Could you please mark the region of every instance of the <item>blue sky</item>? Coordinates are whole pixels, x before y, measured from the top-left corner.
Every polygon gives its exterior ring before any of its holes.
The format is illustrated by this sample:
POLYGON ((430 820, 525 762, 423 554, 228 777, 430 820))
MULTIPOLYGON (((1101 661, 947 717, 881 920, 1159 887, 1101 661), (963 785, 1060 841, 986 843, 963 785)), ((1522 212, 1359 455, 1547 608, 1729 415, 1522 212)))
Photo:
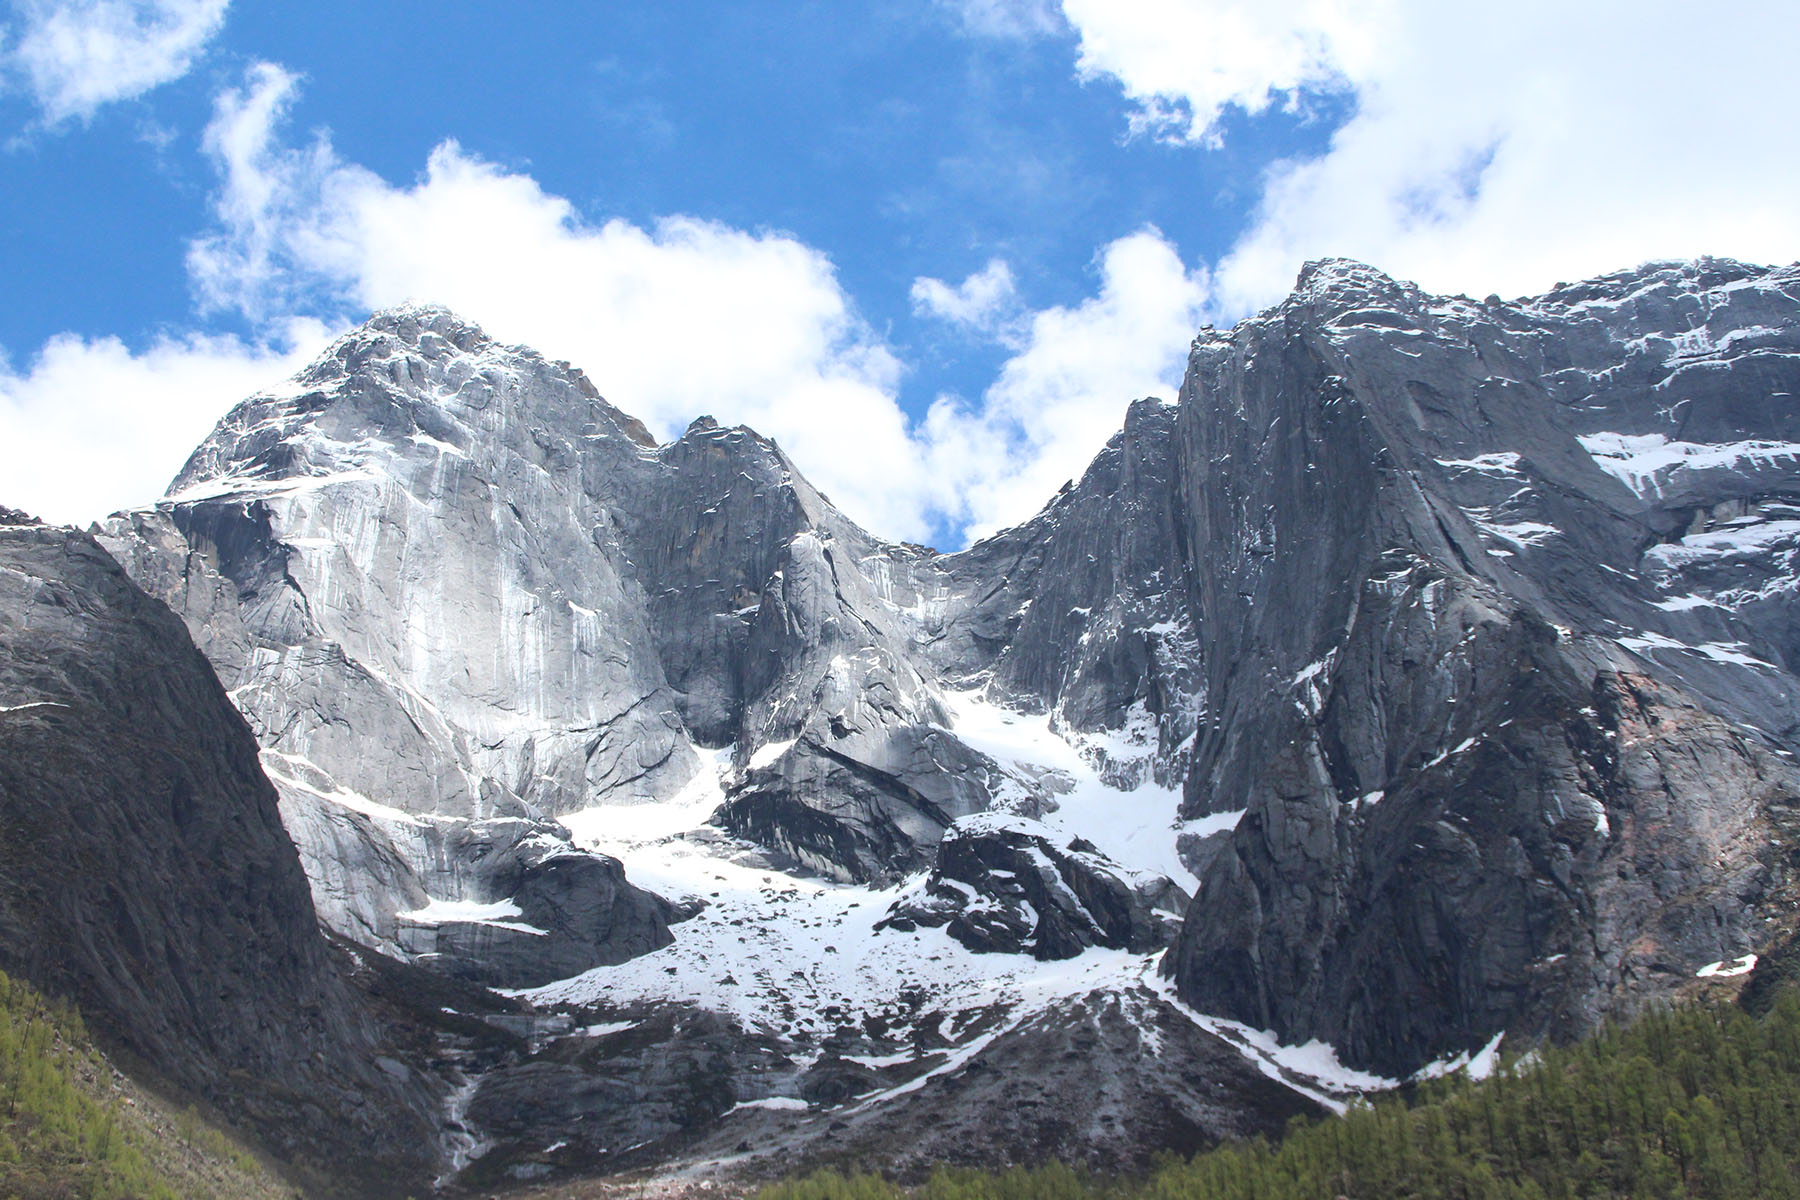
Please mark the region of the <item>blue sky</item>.
POLYGON ((1504 12, 1458 12, 1413 0, 1343 5, 1317 0, 935 0, 735 5, 228 4, 227 0, 15 0, 0 18, 0 348, 0 501, 78 522, 153 499, 191 447, 235 400, 284 376, 370 309, 410 298, 448 303, 497 334, 576 361, 611 399, 669 437, 702 411, 774 434, 817 482, 877 532, 947 544, 1024 517, 1083 466, 1137 394, 1173 394, 1193 330, 1277 300, 1305 258, 1347 253, 1438 290, 1514 294, 1652 258, 1717 253, 1778 262, 1800 256, 1800 147, 1793 133, 1795 24, 1780 4, 1742 6, 1700 28, 1675 4, 1507 5, 1504 12))

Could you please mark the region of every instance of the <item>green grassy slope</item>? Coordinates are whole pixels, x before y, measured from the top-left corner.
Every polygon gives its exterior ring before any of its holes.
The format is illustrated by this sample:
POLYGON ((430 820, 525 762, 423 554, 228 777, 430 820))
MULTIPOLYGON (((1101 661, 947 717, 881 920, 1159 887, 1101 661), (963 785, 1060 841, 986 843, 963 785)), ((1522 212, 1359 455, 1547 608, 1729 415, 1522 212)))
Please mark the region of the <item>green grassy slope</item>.
POLYGON ((89 1041, 77 1012, 48 1001, 29 986, 0 973, 0 1196, 25 1200, 269 1200, 297 1195, 269 1172, 247 1151, 189 1111, 176 1109, 115 1071, 89 1041))

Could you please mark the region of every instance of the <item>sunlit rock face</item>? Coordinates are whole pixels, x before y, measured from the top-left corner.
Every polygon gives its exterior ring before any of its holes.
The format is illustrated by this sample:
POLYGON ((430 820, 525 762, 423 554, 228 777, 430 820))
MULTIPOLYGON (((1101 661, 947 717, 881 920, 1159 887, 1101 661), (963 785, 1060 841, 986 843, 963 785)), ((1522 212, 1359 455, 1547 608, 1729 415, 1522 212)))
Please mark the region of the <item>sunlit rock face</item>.
MULTIPOLYGON (((455 941, 464 971, 475 939, 449 937, 450 904, 508 904, 487 849, 497 837, 548 839, 577 854, 554 818, 598 805, 635 805, 674 798, 700 767, 696 747, 733 746, 735 774, 718 820, 802 868, 845 880, 891 880, 928 865, 949 824, 996 802, 1031 813, 1055 803, 1045 785, 969 747, 951 729, 943 693, 996 676, 1000 696, 1041 709, 1064 702, 1072 730, 1133 729, 1137 740, 1115 769, 1167 782, 1192 723, 1192 699, 1169 688, 1193 675, 1171 587, 1149 594, 1165 555, 1114 500, 1167 505, 1162 476, 1130 477, 1144 460, 1166 473, 1168 413, 1153 403, 1131 426, 1156 429, 1108 452, 1058 509, 976 551, 953 557, 874 539, 838 513, 766 438, 699 419, 679 440, 658 447, 640 424, 603 401, 578 370, 493 341, 445 310, 417 306, 378 315, 282 388, 242 403, 213 431, 155 509, 115 517, 105 535, 120 559, 188 618, 259 737, 326 921, 359 942, 397 953, 455 941), (1029 616, 1030 589, 1052 578, 1056 620, 1029 616), (1078 643, 1084 655, 1068 685, 1052 663, 1078 643), (1161 621, 1153 634, 1130 626, 1144 615, 1161 621), (1167 645, 1154 673, 1138 670, 1167 645)), ((606 908, 625 945, 654 949, 666 914, 625 887, 606 908)), ((495 916, 486 942, 571 937, 495 916)), ((538 981, 510 949, 498 978, 538 981)), ((590 938, 590 966, 617 954, 590 938)), ((565 974, 582 956, 549 954, 565 974)))
POLYGON ((1800 270, 1762 271, 1723 261, 1651 266, 1511 303, 1430 296, 1357 263, 1314 263, 1283 306, 1195 343, 1175 436, 1209 707, 1186 781, 1186 812, 1245 812, 1211 857, 1172 968, 1189 1002, 1295 1039, 1325 1038, 1354 1062, 1396 1072, 1505 1028, 1573 1035, 1676 985, 1729 948, 1757 946, 1792 881, 1773 839, 1800 789, 1789 752, 1796 741, 1794 626, 1800 475, 1800 270))
POLYGON ((509 903, 520 857, 534 840, 576 854, 554 816, 597 802, 644 802, 676 791, 695 770, 690 745, 655 651, 645 601, 607 510, 584 479, 654 452, 640 424, 602 403, 580 373, 528 353, 501 349, 449 314, 423 308, 385 314, 343 340, 280 391, 250 399, 221 421, 154 510, 114 519, 106 534, 117 555, 189 618, 257 735, 326 922, 357 941, 391 951, 412 948, 501 982, 524 983, 616 958, 615 942, 647 950, 667 941, 665 906, 617 880, 552 912, 545 927, 495 918, 459 934, 454 903, 509 903), (534 970, 509 943, 529 938, 547 961, 534 970))

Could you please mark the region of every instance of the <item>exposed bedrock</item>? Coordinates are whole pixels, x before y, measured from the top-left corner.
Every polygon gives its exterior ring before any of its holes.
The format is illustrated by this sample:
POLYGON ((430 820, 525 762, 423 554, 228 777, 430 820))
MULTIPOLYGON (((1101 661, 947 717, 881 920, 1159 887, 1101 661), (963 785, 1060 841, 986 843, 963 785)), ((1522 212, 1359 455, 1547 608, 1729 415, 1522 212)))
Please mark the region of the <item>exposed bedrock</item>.
POLYGON ((1351 1061, 1397 1075, 1502 1031, 1573 1036, 1690 978, 1697 966, 1758 946, 1792 883, 1774 839, 1800 789, 1791 758, 1795 691, 1781 639, 1793 592, 1786 512, 1774 499, 1800 488, 1790 409, 1768 395, 1800 386, 1800 276, 1717 263, 1651 267, 1511 304, 1429 296, 1354 263, 1314 264, 1283 306, 1195 344, 1176 435, 1209 701, 1186 786, 1189 813, 1244 811, 1228 843, 1209 862, 1171 967, 1188 1002, 1294 1039, 1327 1038, 1351 1061), (1705 589, 1689 565, 1719 559, 1762 579, 1755 593, 1705 589), (1715 474, 1705 465, 1736 460, 1754 469, 1715 474))
POLYGON ((1124 869, 1078 838, 1061 845, 1048 828, 1021 817, 979 816, 953 825, 939 846, 935 866, 920 889, 895 901, 879 928, 942 927, 961 944, 977 952, 1026 953, 1043 960, 1073 958, 1092 946, 1146 953, 1167 947, 1173 939, 1188 898, 1168 877, 1124 869))

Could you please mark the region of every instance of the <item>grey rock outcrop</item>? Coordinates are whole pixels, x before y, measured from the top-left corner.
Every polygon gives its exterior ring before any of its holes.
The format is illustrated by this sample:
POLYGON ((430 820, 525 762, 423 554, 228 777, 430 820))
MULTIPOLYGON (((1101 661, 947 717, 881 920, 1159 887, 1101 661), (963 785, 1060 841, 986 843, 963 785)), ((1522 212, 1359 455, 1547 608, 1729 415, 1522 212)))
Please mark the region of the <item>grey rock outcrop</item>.
POLYGON ((694 773, 694 758, 656 657, 643 597, 607 512, 584 491, 582 464, 601 474, 651 451, 641 425, 601 402, 579 372, 524 352, 502 352, 471 328, 440 313, 404 310, 375 319, 279 391, 240 404, 197 451, 158 508, 113 519, 103 537, 140 580, 187 617, 258 736, 325 921, 347 937, 391 953, 428 942, 433 959, 496 982, 540 981, 546 969, 571 973, 667 942, 664 906, 624 882, 608 859, 578 869, 566 856, 577 854, 554 816, 598 802, 637 803, 671 795, 694 773), (559 915, 542 928, 499 918, 438 920, 432 905, 519 908, 520 856, 492 853, 496 837, 511 844, 554 843, 537 874, 558 877, 559 915), (593 891, 582 898, 566 882, 579 877, 593 891))
POLYGON ((389 1057, 380 1031, 347 986, 319 930, 300 863, 280 824, 274 791, 259 770, 256 743, 177 617, 141 591, 88 534, 32 522, 0 508, 0 966, 74 1002, 104 1043, 147 1068, 158 1082, 217 1105, 303 1169, 368 1196, 416 1190, 437 1165, 429 1109, 436 1086, 389 1057))
POLYGON ((1045 827, 1023 818, 985 815, 954 824, 939 845, 934 867, 919 891, 896 900, 878 928, 944 927, 958 942, 977 952, 1027 953, 1041 960, 1068 959, 1093 946, 1147 953, 1171 944, 1188 898, 1168 877, 1126 871, 1078 839, 1062 846, 1045 827))
MULTIPOLYGON (((1072 731, 1132 730, 1130 753, 1105 766, 1118 781, 1180 781, 1180 744, 1194 732, 1192 636, 1161 570, 1169 534, 1167 409, 1139 405, 1121 438, 1056 510, 992 545, 959 557, 876 540, 839 514, 768 440, 702 419, 665 447, 600 398, 578 370, 493 341, 443 309, 411 307, 379 315, 282 388, 244 402, 221 423, 154 509, 115 516, 101 536, 141 583, 184 615, 257 733, 325 921, 349 938, 393 954, 433 954, 446 939, 461 948, 436 961, 481 976, 469 953, 504 956, 485 977, 519 981, 519 930, 492 923, 486 933, 406 917, 442 905, 517 906, 462 826, 520 821, 573 852, 555 817, 591 807, 669 801, 691 780, 706 747, 734 748, 719 824, 803 869, 844 880, 891 881, 927 866, 952 822, 995 805, 1030 814, 1054 803, 1054 788, 999 765, 956 735, 944 691, 984 685, 1005 702, 1057 710, 1072 731), (1028 590, 1050 579, 1060 617, 1031 616, 1028 590), (1066 682, 1059 664, 1071 646, 1081 650, 1066 682)), ((614 949, 553 931, 535 944, 562 971, 661 944, 652 902, 638 895, 614 949)))
POLYGON ((1398 1074, 1503 1030, 1571 1037, 1678 984, 1701 965, 1755 946, 1792 882, 1770 843, 1800 790, 1790 755, 1795 691, 1780 637, 1792 585, 1779 498, 1795 492, 1792 407, 1774 399, 1800 384, 1800 274, 1716 262, 1648 267, 1515 304, 1429 296, 1356 263, 1315 263, 1282 307, 1196 342, 1176 434, 1209 705, 1186 785, 1189 814, 1243 810, 1228 846, 1209 862, 1172 967, 1189 1002, 1295 1039, 1326 1038, 1352 1061, 1398 1074), (1753 596, 1704 589, 1714 559, 1756 572, 1768 589, 1753 596), (1675 447, 1669 487, 1632 458, 1675 447), (1694 472, 1685 462, 1754 462, 1754 471, 1694 472))
POLYGON ((1184 551, 1183 499, 1176 487, 1176 408, 1148 398, 1128 407, 1121 431, 1102 449, 1080 480, 1067 487, 1031 520, 941 560, 949 603, 923 649, 945 674, 988 680, 991 694, 1020 709, 1052 712, 1057 728, 1077 735, 1105 731, 1128 735, 1131 744, 1092 749, 1104 778, 1126 789, 1146 780, 1180 786, 1205 695, 1197 632, 1193 623, 1191 561, 1184 551))
POLYGON ((652 951, 671 942, 668 924, 679 916, 671 903, 627 883, 623 865, 608 856, 571 849, 565 830, 544 823, 503 818, 436 828, 444 842, 435 852, 451 860, 480 862, 486 888, 507 898, 504 911, 468 920, 453 907, 437 914, 429 908, 399 915, 399 938, 406 951, 418 961, 481 984, 513 988, 536 986, 652 951))

